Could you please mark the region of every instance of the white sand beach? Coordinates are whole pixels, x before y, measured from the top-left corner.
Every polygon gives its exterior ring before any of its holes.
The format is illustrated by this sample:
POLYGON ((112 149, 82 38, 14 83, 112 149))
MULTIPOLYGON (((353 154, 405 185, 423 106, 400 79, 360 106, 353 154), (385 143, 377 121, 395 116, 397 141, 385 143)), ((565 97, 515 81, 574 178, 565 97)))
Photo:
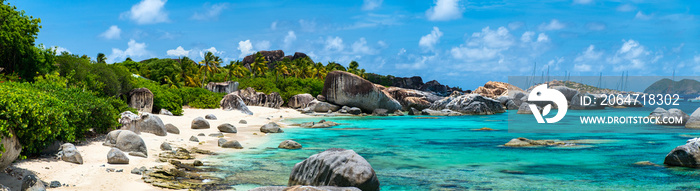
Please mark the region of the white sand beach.
MULTIPOLYGON (((184 109, 183 116, 172 116, 158 115, 165 124, 171 123, 180 129, 180 134, 169 134, 163 137, 148 133, 144 133, 140 135, 147 145, 148 151, 148 158, 129 156, 129 165, 115 165, 107 164, 107 153, 112 148, 102 145, 103 141, 94 141, 84 145, 75 145, 83 158, 84 164, 80 165, 51 158, 30 159, 15 162, 7 171, 11 173, 0 173, 0 184, 7 186, 14 190, 19 190, 22 181, 17 178, 30 173, 36 174, 38 178, 46 182, 58 181, 62 184, 70 185, 51 189, 52 190, 127 190, 131 191, 148 190, 163 190, 143 182, 140 175, 129 173, 133 168, 150 167, 166 164, 157 162, 158 154, 162 152, 159 147, 163 142, 167 142, 174 148, 181 147, 186 148, 195 147, 216 152, 237 152, 242 151, 237 149, 224 149, 217 146, 218 138, 207 135, 219 132, 217 126, 224 123, 229 123, 237 127, 237 133, 224 133, 224 138, 228 140, 238 140, 244 148, 255 147, 265 142, 267 138, 265 133, 260 133, 259 128, 263 125, 272 121, 276 122, 288 118, 300 118, 308 116, 289 108, 276 109, 264 107, 248 106, 255 115, 246 115, 236 110, 226 111, 219 109, 184 109), (218 120, 208 120, 211 128, 195 130, 190 128, 192 120, 197 117, 203 117, 208 114, 214 114, 218 120), (190 136, 195 136, 201 132, 208 136, 197 136, 200 143, 189 141, 190 136), (123 172, 107 172, 108 167, 115 170, 123 170, 123 172), (248 124, 239 124, 239 120, 246 120, 248 124)), ((194 155, 199 159, 204 155, 194 155)), ((284 127, 285 123, 277 123, 284 127)), ((207 161, 203 161, 206 166, 207 161)))

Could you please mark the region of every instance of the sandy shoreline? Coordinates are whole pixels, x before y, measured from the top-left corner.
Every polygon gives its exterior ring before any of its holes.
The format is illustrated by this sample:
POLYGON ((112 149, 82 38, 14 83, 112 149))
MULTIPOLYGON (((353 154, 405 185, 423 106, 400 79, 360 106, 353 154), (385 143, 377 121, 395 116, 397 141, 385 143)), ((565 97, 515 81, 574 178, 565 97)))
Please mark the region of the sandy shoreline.
MULTIPOLYGON (((292 109, 286 108, 276 109, 264 107, 248 106, 255 115, 246 115, 236 110, 226 111, 219 109, 184 109, 183 116, 172 116, 158 115, 165 124, 171 123, 180 129, 180 134, 169 134, 163 137, 148 133, 141 133, 141 137, 145 141, 148 151, 148 158, 129 156, 130 162, 126 165, 115 165, 107 164, 107 153, 112 148, 102 145, 103 141, 95 141, 76 146, 85 161, 82 165, 70 163, 51 158, 32 159, 15 162, 5 171, 12 171, 8 174, 4 172, 0 173, 0 183, 14 190, 19 190, 22 182, 16 178, 29 174, 34 174, 45 182, 57 181, 70 186, 54 188, 50 190, 127 190, 131 191, 144 190, 168 190, 155 187, 143 182, 140 175, 129 173, 132 169, 144 166, 148 168, 165 164, 156 161, 158 153, 162 152, 159 147, 163 142, 167 142, 174 148, 180 147, 187 148, 195 147, 216 152, 239 152, 248 147, 256 147, 268 141, 266 134, 260 133, 259 128, 263 125, 272 121, 276 122, 288 118, 299 118, 310 117, 292 109), (237 128, 237 133, 224 133, 224 138, 228 140, 236 140, 240 142, 244 149, 224 149, 217 146, 218 137, 210 137, 209 134, 219 132, 216 126, 229 122, 237 128), (203 129, 195 130, 190 128, 192 120, 197 117, 203 117, 208 114, 214 114, 218 120, 208 120, 210 124, 210 129, 203 129), (190 136, 198 137, 200 143, 189 141, 190 136), (123 172, 107 172, 108 167, 115 170, 123 170, 123 172), (246 120, 248 124, 239 124, 239 120, 246 120), (206 136, 196 136, 196 135, 203 132, 206 136)), ((195 155, 198 160, 207 155, 195 155)))

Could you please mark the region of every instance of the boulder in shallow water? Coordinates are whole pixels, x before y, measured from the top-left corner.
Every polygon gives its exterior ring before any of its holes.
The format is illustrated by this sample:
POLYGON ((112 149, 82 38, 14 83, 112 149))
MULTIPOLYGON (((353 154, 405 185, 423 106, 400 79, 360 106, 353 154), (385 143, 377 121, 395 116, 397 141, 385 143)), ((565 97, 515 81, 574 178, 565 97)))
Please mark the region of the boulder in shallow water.
POLYGON ((108 162, 110 164, 129 164, 129 159, 126 154, 125 154, 120 150, 116 148, 112 148, 109 152, 107 156, 108 162))
POLYGON ((228 148, 241 149, 243 148, 239 142, 235 140, 230 140, 232 141, 227 141, 220 146, 223 148, 228 148))
POLYGON ((698 108, 691 114, 685 125, 686 128, 696 129, 700 129, 700 108, 698 108))
POLYGON ((194 119, 191 124, 191 129, 209 129, 210 127, 210 125, 208 121, 201 117, 198 117, 194 119))
POLYGON ((375 109, 372 113, 372 115, 377 116, 388 116, 388 110, 384 109, 375 109))
POLYGON ((655 109, 652 113, 650 113, 649 117, 656 118, 656 124, 659 125, 684 126, 687 122, 690 118, 690 116, 678 109, 674 108, 667 110, 664 109, 659 107, 655 109))
POLYGON ((700 138, 694 138, 687 141, 685 145, 681 145, 675 148, 670 152, 667 155, 664 160, 664 164, 671 166, 675 166, 690 167, 695 168, 700 167, 700 138))
POLYGON ((260 129, 261 132, 266 133, 282 133, 284 132, 280 127, 279 125, 273 122, 270 122, 270 123, 263 125, 260 129))
POLYGON ((285 140, 279 144, 278 148, 287 149, 298 149, 302 148, 302 145, 295 141, 291 140, 285 140))
POLYGON ((453 96, 447 97, 441 100, 436 101, 431 105, 429 109, 434 110, 440 110, 447 109, 469 115, 488 115, 506 112, 501 105, 501 103, 493 99, 476 94, 465 94, 467 95, 453 96))
POLYGON ((73 144, 69 143, 64 143, 66 144, 61 145, 60 149, 59 154, 58 154, 63 161, 79 164, 83 164, 83 159, 81 155, 73 144))
POLYGON ((311 156, 305 160, 294 165, 288 182, 288 186, 299 185, 324 186, 356 187, 364 191, 378 191, 380 188, 380 183, 374 170, 368 162, 361 156, 356 153, 352 150, 348 150, 335 148, 332 148, 322 152, 311 156))
POLYGON ((337 105, 332 104, 327 102, 323 102, 315 100, 311 102, 310 101, 308 108, 315 112, 320 112, 324 113, 330 111, 338 111, 341 107, 337 105))
POLYGON ((503 146, 512 147, 521 147, 542 146, 565 146, 569 145, 570 146, 574 144, 559 141, 549 140, 532 140, 525 138, 521 137, 519 138, 512 139, 503 146))

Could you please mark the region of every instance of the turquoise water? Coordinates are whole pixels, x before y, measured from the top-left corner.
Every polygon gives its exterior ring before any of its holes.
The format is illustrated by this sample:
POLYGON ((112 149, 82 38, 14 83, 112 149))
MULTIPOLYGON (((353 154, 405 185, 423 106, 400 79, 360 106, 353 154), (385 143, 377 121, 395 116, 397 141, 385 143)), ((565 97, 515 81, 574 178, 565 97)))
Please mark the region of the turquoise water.
MULTIPOLYGON (((700 130, 695 130, 654 125, 617 125, 608 127, 623 131, 634 130, 641 133, 513 133, 508 131, 508 123, 515 123, 514 117, 528 116, 530 121, 534 121, 531 115, 512 116, 516 111, 509 111, 504 114, 485 116, 440 117, 436 119, 417 118, 413 116, 391 117, 345 117, 323 118, 343 124, 336 127, 323 129, 286 128, 285 133, 269 135, 272 140, 261 148, 248 148, 245 152, 215 156, 222 161, 223 174, 239 191, 261 185, 285 185, 294 164, 312 155, 332 147, 352 149, 368 160, 377 173, 383 190, 581 190, 685 190, 700 189, 700 171, 686 168, 663 168, 663 159, 668 152, 693 136, 700 136, 700 130), (593 139, 581 147, 512 148, 500 146, 516 137, 526 137, 532 139, 547 139, 570 140, 593 139), (276 149, 277 144, 286 139, 293 139, 305 146, 300 150, 290 150, 276 149), (650 161, 662 166, 640 166, 632 164, 639 161, 650 161), (472 131, 483 127, 489 127, 497 131, 472 131)), ((647 115, 655 108, 608 109, 601 111, 572 111, 571 115, 647 115)), ((561 123, 569 128, 583 128, 576 118, 567 116, 561 123)), ((680 109, 690 114, 700 105, 686 105, 680 109)), ((316 121, 321 118, 287 120, 288 123, 316 121)))

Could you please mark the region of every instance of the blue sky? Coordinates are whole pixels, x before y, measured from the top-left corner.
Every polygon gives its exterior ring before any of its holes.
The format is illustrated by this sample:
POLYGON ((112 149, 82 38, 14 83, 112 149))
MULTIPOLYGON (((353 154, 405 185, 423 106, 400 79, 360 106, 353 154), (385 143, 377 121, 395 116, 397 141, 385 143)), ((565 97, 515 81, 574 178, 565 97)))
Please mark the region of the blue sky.
POLYGON ((578 0, 544 1, 466 1, 462 0, 412 1, 408 0, 320 1, 187 1, 163 0, 98 1, 76 0, 72 1, 8 0, 32 16, 41 18, 43 27, 38 38, 38 42, 77 54, 86 54, 92 57, 101 52, 108 56, 109 62, 122 61, 127 57, 137 60, 153 57, 166 58, 186 55, 195 60, 201 60, 201 51, 213 51, 227 61, 240 59, 244 56, 259 50, 284 50, 287 55, 296 52, 308 53, 316 62, 336 61, 346 66, 353 59, 369 72, 399 76, 421 75, 426 82, 434 79, 446 84, 472 90, 488 81, 507 81, 507 76, 531 75, 535 61, 538 75, 549 67, 550 75, 563 75, 567 70, 573 75, 604 75, 617 76, 627 70, 630 76, 670 76, 675 68, 677 76, 700 76, 700 1, 652 1, 642 0, 620 1, 578 0))

